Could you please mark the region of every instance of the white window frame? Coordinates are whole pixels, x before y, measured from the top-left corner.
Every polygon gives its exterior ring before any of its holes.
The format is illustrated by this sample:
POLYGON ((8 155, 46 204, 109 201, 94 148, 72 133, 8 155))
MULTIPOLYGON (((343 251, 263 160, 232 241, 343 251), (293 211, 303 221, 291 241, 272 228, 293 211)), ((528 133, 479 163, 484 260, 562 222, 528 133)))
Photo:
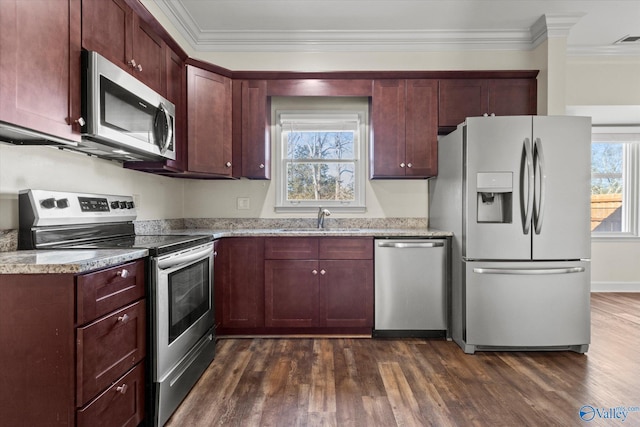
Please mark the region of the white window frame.
POLYGON ((610 142, 623 144, 623 178, 624 186, 623 190, 622 221, 622 232, 592 232, 591 235, 593 240, 627 240, 640 238, 640 128, 636 127, 602 126, 593 126, 592 131, 592 143, 605 143, 610 142))
POLYGON ((284 110, 275 110, 275 134, 276 150, 274 171, 276 200, 275 205, 275 212, 315 212, 321 207, 337 212, 361 213, 366 211, 365 195, 366 191, 366 156, 367 138, 366 125, 368 121, 367 111, 314 109, 304 110, 284 110), (323 200, 295 201, 287 200, 287 186, 286 175, 287 165, 291 161, 285 157, 287 152, 283 138, 283 129, 296 122, 307 128, 314 123, 318 124, 319 129, 333 124, 338 125, 342 123, 349 128, 355 126, 356 130, 354 137, 354 201, 323 200))

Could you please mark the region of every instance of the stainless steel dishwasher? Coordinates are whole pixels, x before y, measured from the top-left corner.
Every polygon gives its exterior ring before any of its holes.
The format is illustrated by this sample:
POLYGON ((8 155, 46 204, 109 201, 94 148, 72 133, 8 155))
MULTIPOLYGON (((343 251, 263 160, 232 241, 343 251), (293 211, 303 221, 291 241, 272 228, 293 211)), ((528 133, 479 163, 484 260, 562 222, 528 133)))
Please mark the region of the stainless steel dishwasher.
POLYGON ((447 335, 448 316, 447 303, 447 263, 448 243, 446 239, 393 239, 375 239, 375 304, 374 337, 443 337, 447 335))

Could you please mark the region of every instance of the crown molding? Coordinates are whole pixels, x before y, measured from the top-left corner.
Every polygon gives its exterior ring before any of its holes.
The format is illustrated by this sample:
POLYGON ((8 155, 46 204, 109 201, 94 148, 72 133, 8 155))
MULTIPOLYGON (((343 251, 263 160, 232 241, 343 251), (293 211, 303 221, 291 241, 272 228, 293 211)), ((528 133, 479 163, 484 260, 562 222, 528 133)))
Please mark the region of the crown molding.
MULTIPOLYGON (((164 0, 153 0, 195 52, 335 52, 348 51, 371 52, 449 52, 498 50, 525 51, 534 49, 549 38, 560 37, 567 37, 572 27, 583 17, 585 13, 544 14, 530 28, 498 30, 446 30, 352 31, 314 31, 310 30, 296 31, 220 31, 202 30, 180 1, 164 0)), ((573 56, 604 55, 638 55, 640 49, 627 46, 593 47, 567 48, 567 54, 573 56)))

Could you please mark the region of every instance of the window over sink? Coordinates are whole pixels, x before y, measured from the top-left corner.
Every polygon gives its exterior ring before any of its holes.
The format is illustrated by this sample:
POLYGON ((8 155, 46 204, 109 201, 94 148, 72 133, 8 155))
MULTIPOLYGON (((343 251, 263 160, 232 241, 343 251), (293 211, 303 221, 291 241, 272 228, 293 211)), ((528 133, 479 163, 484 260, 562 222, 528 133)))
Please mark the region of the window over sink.
POLYGON ((362 104, 362 109, 331 109, 332 102, 315 99, 310 102, 308 109, 274 109, 275 118, 276 164, 275 170, 276 190, 276 211, 311 211, 323 207, 340 211, 361 212, 365 210, 366 129, 368 104, 362 104))

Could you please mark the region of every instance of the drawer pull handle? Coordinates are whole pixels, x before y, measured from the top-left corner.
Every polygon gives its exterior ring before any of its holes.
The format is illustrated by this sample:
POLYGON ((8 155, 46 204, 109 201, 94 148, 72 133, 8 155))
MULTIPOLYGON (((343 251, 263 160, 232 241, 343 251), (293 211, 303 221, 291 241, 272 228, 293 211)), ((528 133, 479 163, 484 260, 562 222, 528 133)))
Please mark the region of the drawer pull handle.
POLYGON ((117 319, 119 322, 126 323, 128 322, 130 318, 129 317, 127 314, 122 315, 124 316, 119 316, 117 319))
POLYGON ((129 271, 125 269, 117 271, 116 275, 122 278, 127 278, 129 275, 129 271))
POLYGON ((125 394, 127 390, 127 384, 122 384, 124 385, 119 386, 116 388, 116 392, 118 392, 122 394, 125 394))

